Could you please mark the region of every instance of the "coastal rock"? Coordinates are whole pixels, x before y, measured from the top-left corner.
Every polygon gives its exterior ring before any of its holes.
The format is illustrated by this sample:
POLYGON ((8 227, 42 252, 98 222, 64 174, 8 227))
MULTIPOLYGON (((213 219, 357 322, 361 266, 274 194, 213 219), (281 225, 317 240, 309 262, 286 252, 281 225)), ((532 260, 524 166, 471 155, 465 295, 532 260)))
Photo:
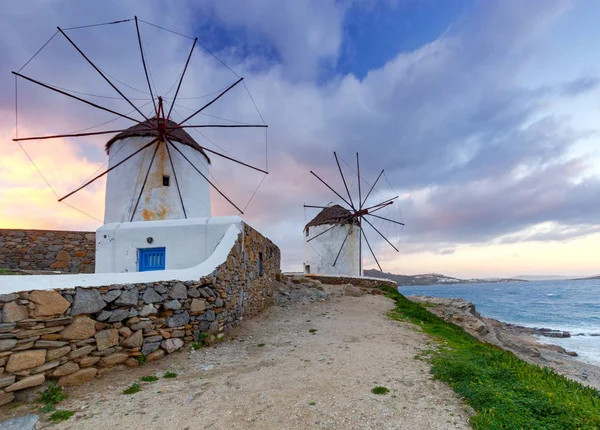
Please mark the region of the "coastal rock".
POLYGON ((29 295, 28 300, 36 305, 32 312, 33 317, 56 315, 62 314, 70 307, 70 303, 65 299, 56 291, 48 291, 34 290, 29 295))
POLYGON ((92 314, 100 311, 107 305, 102 299, 98 290, 92 289, 77 288, 71 312, 73 316, 81 314, 92 314))

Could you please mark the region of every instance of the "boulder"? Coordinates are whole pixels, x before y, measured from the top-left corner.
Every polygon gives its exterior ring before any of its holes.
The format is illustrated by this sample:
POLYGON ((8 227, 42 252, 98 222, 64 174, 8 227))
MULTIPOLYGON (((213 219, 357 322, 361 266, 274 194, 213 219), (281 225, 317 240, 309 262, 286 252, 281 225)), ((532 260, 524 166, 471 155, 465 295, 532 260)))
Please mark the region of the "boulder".
MULTIPOLYGON (((0 430, 34 430, 37 428, 37 424, 39 420, 39 416, 32 414, 10 419, 1 423, 0 424, 0 430)), ((5 404, 2 401, 2 394, 0 394, 0 405, 5 404)))
POLYGON ((71 311, 71 315, 88 314, 99 312, 107 305, 102 299, 98 290, 92 289, 77 288, 73 304, 71 311))
POLYGON ((10 373, 18 372, 19 371, 34 368, 44 364, 46 355, 46 349, 41 349, 39 350, 30 350, 19 352, 14 353, 9 356, 8 362, 6 366, 6 371, 10 373))
POLYGON ((55 315, 63 314, 70 306, 70 303, 57 292, 55 291, 48 291, 34 290, 29 295, 28 300, 36 305, 35 309, 33 309, 32 314, 35 317, 55 315))
POLYGON ((349 296, 358 297, 362 296, 362 291, 360 288, 353 286, 349 284, 345 289, 345 295, 349 296))
POLYGON ((70 386, 79 384, 91 381, 97 375, 98 369, 91 367, 89 368, 81 369, 71 374, 62 377, 58 380, 57 384, 60 386, 70 386))
POLYGON ((81 340, 89 338, 95 335, 96 331, 95 326, 96 322, 90 318, 86 316, 79 316, 74 318, 72 323, 64 329, 61 333, 64 339, 69 340, 81 340))

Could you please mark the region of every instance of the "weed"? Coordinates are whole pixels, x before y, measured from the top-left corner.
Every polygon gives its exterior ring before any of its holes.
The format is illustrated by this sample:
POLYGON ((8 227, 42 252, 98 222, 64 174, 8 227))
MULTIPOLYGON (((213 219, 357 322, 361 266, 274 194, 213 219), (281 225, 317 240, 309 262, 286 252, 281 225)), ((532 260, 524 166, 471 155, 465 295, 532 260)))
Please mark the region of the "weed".
POLYGON ((46 404, 40 408, 39 412, 42 413, 49 413, 55 411, 56 409, 55 405, 48 403, 46 404))
POLYGON ((438 345, 436 349, 430 351, 427 359, 432 365, 431 371, 434 377, 448 384, 469 403, 475 412, 469 420, 475 430, 493 429, 524 428, 532 430, 563 429, 600 429, 600 391, 562 377, 550 369, 529 364, 519 359, 512 353, 492 345, 480 342, 459 327, 431 313, 419 304, 411 302, 394 289, 381 286, 395 302, 396 306, 390 317, 396 320, 406 320, 419 325, 425 333, 431 335, 438 345))
POLYGON ((192 342, 190 346, 192 348, 190 349, 196 350, 200 349, 202 346, 203 345, 199 342, 192 342))
POLYGON ((159 380, 160 379, 156 376, 144 376, 140 377, 140 380, 144 382, 154 382, 159 380))
POLYGON ((379 395, 384 395, 388 393, 389 391, 389 389, 385 387, 381 386, 376 386, 370 391, 374 394, 379 395))
POLYGON ((308 332, 312 334, 315 334, 317 331, 317 329, 309 329, 308 332))
POLYGON ((127 395, 135 394, 136 393, 140 391, 141 391, 141 387, 136 383, 133 384, 122 392, 122 394, 127 395))
POLYGON ((178 375, 174 372, 172 372, 168 371, 164 373, 163 378, 172 379, 172 378, 176 378, 178 375))
POLYGON ((316 404, 317 403, 313 401, 308 403, 310 407, 311 406, 315 406, 316 404))
POLYGON ((266 345, 264 343, 260 343, 259 345, 258 343, 258 347, 263 347, 266 345))
POLYGON ((54 422, 58 422, 67 420, 72 417, 75 413, 75 411, 63 410, 57 410, 51 415, 50 415, 49 419, 54 422))
POLYGON ((210 338, 210 334, 208 333, 206 333, 202 332, 204 333, 199 333, 198 337, 198 341, 202 346, 202 344, 206 344, 207 340, 210 338))
POLYGON ((39 392, 39 398, 36 400, 40 403, 55 405, 67 398, 67 395, 64 393, 63 388, 58 386, 51 382, 44 390, 39 392))
POLYGON ((147 356, 143 354, 141 355, 136 357, 139 366, 144 366, 147 362, 147 356))

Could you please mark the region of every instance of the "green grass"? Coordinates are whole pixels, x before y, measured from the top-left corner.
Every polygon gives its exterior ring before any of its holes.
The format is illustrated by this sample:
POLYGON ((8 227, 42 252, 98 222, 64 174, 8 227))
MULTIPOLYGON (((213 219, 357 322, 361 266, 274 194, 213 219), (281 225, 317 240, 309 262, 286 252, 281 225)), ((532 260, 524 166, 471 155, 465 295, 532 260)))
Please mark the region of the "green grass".
POLYGON ((376 386, 370 391, 374 394, 379 395, 386 395, 388 392, 389 394, 389 389, 385 387, 381 386, 376 386))
POLYGON ((138 383, 135 383, 133 384, 122 392, 122 394, 127 395, 135 394, 136 393, 142 390, 138 383))
POLYGON ((143 354, 141 355, 136 357, 139 366, 144 366, 147 362, 147 356, 143 354))
POLYGON ((317 331, 317 329, 309 329, 308 332, 312 334, 315 334, 317 331))
POLYGON ((60 387, 53 383, 50 383, 44 390, 39 392, 37 402, 46 404, 47 405, 55 405, 68 397, 64 392, 62 387, 60 387))
POLYGON ((46 404, 40 408, 39 412, 42 413, 48 413, 52 412, 56 410, 56 406, 53 404, 48 403, 46 404))
POLYGON ((267 344, 261 343, 256 346, 260 347, 263 347, 267 344))
POLYGON ((311 406, 315 406, 316 404, 316 402, 312 401, 313 402, 309 402, 308 405, 311 406))
POLYGON ((600 391, 582 385, 559 375, 552 370, 529 364, 519 359, 512 353, 479 341, 454 324, 449 323, 431 313, 419 304, 411 302, 392 288, 381 286, 396 303, 396 308, 389 313, 392 319, 409 321, 421 327, 424 332, 432 336, 438 343, 437 347, 430 351, 427 358, 432 364, 431 372, 435 378, 447 383, 470 404, 476 413, 470 419, 470 423, 475 430, 495 429, 557 430, 562 429, 592 430, 600 428, 600 391))
POLYGON ((160 379, 156 376, 144 376, 140 377, 140 380, 144 382, 155 382, 159 380, 160 379))
POLYGON ((67 420, 72 417, 75 413, 75 411, 63 410, 57 410, 51 415, 50 415, 49 419, 54 422, 58 422, 67 420))
POLYGON ((190 345, 191 349, 196 350, 200 349, 202 346, 203 345, 199 342, 192 342, 190 345))
POLYGON ((164 373, 163 378, 172 379, 172 378, 176 378, 178 375, 174 372, 172 372, 168 371, 164 373))

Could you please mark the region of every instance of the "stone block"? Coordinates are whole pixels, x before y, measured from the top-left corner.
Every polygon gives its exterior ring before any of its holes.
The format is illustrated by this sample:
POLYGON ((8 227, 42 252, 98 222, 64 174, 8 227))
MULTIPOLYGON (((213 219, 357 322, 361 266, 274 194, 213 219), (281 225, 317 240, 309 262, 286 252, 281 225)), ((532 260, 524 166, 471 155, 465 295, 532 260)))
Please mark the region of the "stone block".
POLYGON ((170 300, 164 303, 163 306, 166 310, 177 310, 181 309, 182 306, 180 301, 175 299, 171 300, 170 300))
POLYGON ((36 305, 32 312, 33 317, 56 315, 62 314, 70 307, 70 303, 57 292, 55 291, 46 291, 34 290, 29 295, 28 300, 36 305))
POLYGON ((84 368, 92 366, 98 362, 101 358, 102 357, 94 357, 88 356, 90 357, 84 357, 79 363, 79 367, 84 368))
POLYGON ((170 327, 177 327, 182 326, 190 322, 190 318, 188 310, 168 318, 166 318, 166 322, 169 328, 170 327))
POLYGON ((9 386, 4 389, 6 392, 10 392, 41 385, 45 380, 45 375, 40 373, 35 375, 26 377, 9 386))
POLYGON ((65 262, 67 263, 71 261, 71 257, 66 251, 62 250, 61 250, 59 251, 58 251, 55 258, 56 258, 56 260, 65 262))
POLYGON ((89 368, 81 369, 71 374, 62 377, 58 380, 57 384, 60 386, 69 386, 76 385, 87 382, 93 380, 97 373, 98 369, 91 367, 89 368))
POLYGON ((163 349, 159 349, 147 355, 147 362, 154 361, 164 358, 165 352, 163 349))
POLYGON ((16 379, 15 375, 8 375, 4 376, 0 376, 0 388, 1 388, 12 385, 15 381, 16 379))
POLYGON ((90 318, 86 316, 79 316, 74 318, 72 323, 64 329, 61 333, 64 339, 71 340, 81 340, 89 338, 95 335, 96 331, 95 326, 96 322, 90 318))
MULTIPOLYGON (((14 399, 14 393, 12 392, 4 392, 0 391, 0 406, 7 404, 13 401, 14 399)), ((19 427, 16 427, 15 430, 19 429, 19 427)))
POLYGON ((158 311, 155 306, 151 304, 147 304, 140 310, 139 315, 143 317, 158 313, 158 311))
POLYGON ((59 377, 68 375, 78 371, 80 366, 76 363, 72 362, 68 362, 57 368, 52 372, 51 376, 55 377, 59 377))
POLYGON ((121 341, 121 346, 128 348, 134 348, 142 346, 143 342, 143 334, 142 330, 136 330, 132 335, 127 338, 122 342, 121 341))
POLYGON ((142 298, 145 303, 148 304, 159 302, 163 299, 162 298, 159 294, 157 294, 155 290, 149 287, 144 291, 142 298))
POLYGON ((205 311, 206 307, 206 301, 203 299, 193 299, 190 305, 190 312, 192 315, 196 315, 201 313, 205 311))
POLYGON ((40 349, 38 350, 29 350, 21 352, 17 352, 10 355, 8 362, 6 366, 6 371, 10 373, 17 372, 22 370, 31 369, 37 367, 41 365, 45 362, 46 353, 46 349, 40 349))
POLYGON ((176 351, 184 345, 184 343, 182 339, 178 338, 171 338, 173 339, 168 339, 161 342, 161 347, 169 354, 170 354, 176 351))
POLYGON ((0 339, 0 352, 12 350, 15 346, 17 344, 17 340, 15 339, 0 339))
POLYGON ((129 312, 128 310, 120 309, 116 309, 118 310, 114 310, 108 319, 109 324, 110 323, 119 322, 129 317, 129 312))
POLYGON ((128 354, 124 353, 117 353, 104 357, 102 357, 98 363, 98 366, 103 367, 111 367, 118 364, 125 362, 128 358, 128 354))
POLYGON ((118 330, 114 329, 107 329, 96 333, 95 337, 98 351, 101 351, 116 345, 118 345, 119 337, 118 330))
POLYGON ((46 355, 46 360, 49 361, 55 360, 68 354, 71 350, 70 346, 66 346, 62 347, 53 349, 48 349, 46 355))
POLYGON ((69 355, 69 359, 71 360, 79 358, 85 356, 89 354, 93 351, 95 350, 95 346, 88 345, 83 347, 72 351, 69 355))
POLYGON ((120 296, 116 299, 115 304, 118 306, 133 306, 137 305, 138 301, 138 291, 135 287, 131 289, 128 289, 121 292, 120 296))
POLYGON ((99 312, 107 305, 102 299, 98 290, 92 289, 77 288, 73 304, 71 311, 71 315, 88 314, 99 312))
POLYGON ((15 322, 23 320, 28 318, 28 314, 27 307, 19 304, 15 301, 4 304, 2 311, 2 319, 4 323, 11 322, 15 322))
POLYGON ((187 297, 187 289, 183 283, 179 282, 177 282, 169 291, 169 298, 174 299, 186 299, 187 297))

